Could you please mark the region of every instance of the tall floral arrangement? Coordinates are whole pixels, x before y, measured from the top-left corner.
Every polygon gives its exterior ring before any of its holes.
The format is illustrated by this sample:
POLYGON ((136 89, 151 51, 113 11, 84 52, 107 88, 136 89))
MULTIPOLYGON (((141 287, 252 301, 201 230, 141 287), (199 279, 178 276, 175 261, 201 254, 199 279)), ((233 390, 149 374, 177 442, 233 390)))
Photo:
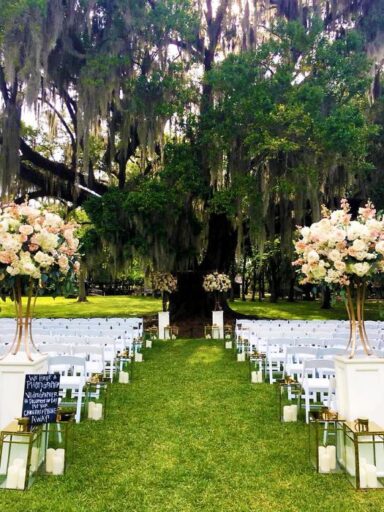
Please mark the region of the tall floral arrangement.
POLYGON ((13 203, 0 206, 0 286, 2 297, 9 296, 14 299, 17 319, 17 329, 11 352, 16 355, 23 343, 27 357, 31 358, 29 342, 33 343, 31 335, 31 321, 35 300, 39 292, 43 289, 52 294, 69 292, 73 285, 76 273, 80 270, 76 252, 80 241, 75 237, 75 230, 77 226, 73 223, 66 223, 59 215, 52 213, 41 207, 31 205, 26 202, 22 204, 13 203), (22 301, 24 292, 27 298, 25 311, 22 301))
POLYGON ((384 223, 382 218, 378 218, 373 204, 369 202, 363 207, 359 209, 357 218, 353 220, 350 210, 350 205, 345 198, 341 202, 341 209, 331 212, 323 206, 322 213, 322 219, 308 227, 298 227, 299 237, 294 246, 299 257, 293 264, 297 266, 302 276, 301 283, 324 283, 332 287, 340 288, 345 291, 346 305, 351 327, 349 345, 351 349, 351 358, 354 354, 356 345, 356 337, 357 331, 367 355, 371 352, 364 325, 364 306, 367 282, 376 274, 384 271, 384 223))
POLYGON ((231 288, 231 281, 228 275, 223 273, 214 272, 204 276, 203 285, 204 290, 209 293, 213 293, 215 300, 215 304, 214 306, 215 310, 220 309, 219 298, 219 294, 226 292, 231 288))
POLYGON ((163 311, 167 311, 169 299, 169 295, 176 291, 177 287, 177 278, 170 273, 166 272, 153 272, 151 276, 152 288, 156 291, 160 292, 162 296, 163 311))

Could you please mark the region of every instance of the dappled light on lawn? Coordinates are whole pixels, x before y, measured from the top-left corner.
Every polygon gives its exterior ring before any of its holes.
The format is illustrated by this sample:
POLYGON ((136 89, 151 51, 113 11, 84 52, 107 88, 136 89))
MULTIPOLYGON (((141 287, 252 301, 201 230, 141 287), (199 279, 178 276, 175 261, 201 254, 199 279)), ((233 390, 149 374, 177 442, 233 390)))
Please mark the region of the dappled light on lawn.
MULTIPOLYGON (((218 362, 224 358, 225 354, 222 347, 212 346, 208 351, 206 345, 202 345, 204 346, 197 347, 194 351, 188 358, 186 362, 189 364, 214 364, 218 362)), ((211 344, 208 341, 207 345, 211 344)))

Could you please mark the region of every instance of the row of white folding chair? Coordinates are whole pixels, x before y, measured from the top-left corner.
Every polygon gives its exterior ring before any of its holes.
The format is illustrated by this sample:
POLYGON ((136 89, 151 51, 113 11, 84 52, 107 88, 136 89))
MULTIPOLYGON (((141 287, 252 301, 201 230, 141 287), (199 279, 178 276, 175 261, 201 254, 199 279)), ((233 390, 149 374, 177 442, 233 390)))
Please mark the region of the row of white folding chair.
POLYGON ((48 373, 60 373, 60 387, 61 405, 69 404, 65 401, 66 391, 71 390, 71 397, 76 398, 76 414, 75 416, 76 422, 80 422, 81 416, 82 402, 84 394, 84 388, 86 380, 86 362, 85 358, 72 356, 63 355, 61 356, 48 357, 48 373))
POLYGON ((94 373, 103 373, 104 376, 109 378, 112 382, 115 371, 115 359, 116 351, 115 346, 111 347, 98 345, 94 346, 86 345, 78 345, 49 344, 40 346, 41 351, 51 357, 60 356, 75 356, 85 358, 85 372, 87 377, 90 377, 94 373))
POLYGON ((320 395, 320 402, 324 404, 325 400, 329 406, 334 390, 335 365, 333 360, 321 359, 308 359, 304 361, 303 370, 303 374, 301 383, 305 402, 305 410, 306 422, 309 423, 310 403, 318 401, 318 395, 320 395))
POLYGON ((346 355, 346 347, 342 348, 329 348, 307 347, 287 347, 285 353, 285 359, 283 373, 284 376, 290 376, 294 378, 299 382, 302 380, 304 367, 304 362, 311 359, 324 360, 322 359, 332 360, 336 356, 341 356, 346 355))
MULTIPOLYGON (((284 338, 268 340, 266 348, 266 361, 269 377, 269 382, 271 383, 275 382, 274 373, 288 373, 286 366, 289 361, 289 356, 291 353, 291 364, 294 360, 293 354, 302 355, 302 362, 306 359, 314 358, 318 356, 322 358, 330 357, 333 355, 342 355, 346 353, 346 345, 345 343, 341 346, 324 347, 323 345, 316 343, 319 341, 315 339, 305 339, 306 343, 300 344, 295 343, 295 340, 288 340, 284 338), (308 358, 305 358, 305 354, 307 354, 308 358)), ((299 366, 295 369, 299 374, 299 366)))
MULTIPOLYGON (((280 337, 264 339, 252 339, 247 346, 250 353, 257 351, 266 353, 268 349, 268 345, 273 344, 274 339, 284 340, 279 345, 308 346, 314 346, 326 348, 344 348, 347 346, 349 339, 349 332, 348 335, 332 338, 321 338, 305 336, 305 337, 298 336, 292 337, 280 337)), ((384 341, 380 339, 372 339, 370 340, 372 348, 377 349, 384 348, 384 341)))

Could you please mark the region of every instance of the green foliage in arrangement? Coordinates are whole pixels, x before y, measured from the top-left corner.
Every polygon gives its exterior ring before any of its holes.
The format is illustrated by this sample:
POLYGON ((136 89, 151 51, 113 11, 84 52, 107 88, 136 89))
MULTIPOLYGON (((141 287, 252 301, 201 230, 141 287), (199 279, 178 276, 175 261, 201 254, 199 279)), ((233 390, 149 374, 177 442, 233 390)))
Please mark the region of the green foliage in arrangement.
POLYGON ((321 508, 330 512, 350 510, 355 512, 384 511, 381 491, 356 492, 342 474, 317 475, 308 460, 308 431, 303 423, 281 424, 278 418, 278 405, 275 387, 268 384, 250 385, 247 364, 236 363, 233 351, 225 351, 220 341, 177 340, 173 342, 155 342, 152 350, 144 352, 145 363, 136 365, 133 384, 112 386, 108 416, 105 422, 84 422, 75 426, 75 460, 64 477, 42 477, 26 492, 0 491, 0 509, 7 512, 156 512, 315 512, 321 508))

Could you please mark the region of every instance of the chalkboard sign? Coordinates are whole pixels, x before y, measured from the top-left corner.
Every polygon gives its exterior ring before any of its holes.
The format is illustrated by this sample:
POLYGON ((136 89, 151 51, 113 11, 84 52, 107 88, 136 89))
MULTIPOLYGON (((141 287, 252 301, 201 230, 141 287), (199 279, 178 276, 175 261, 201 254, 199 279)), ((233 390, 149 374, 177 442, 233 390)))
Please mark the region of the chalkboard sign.
POLYGON ((56 419, 59 396, 60 378, 60 374, 29 374, 25 376, 25 384, 22 416, 30 418, 30 425, 34 425, 46 423, 54 423, 56 419))

